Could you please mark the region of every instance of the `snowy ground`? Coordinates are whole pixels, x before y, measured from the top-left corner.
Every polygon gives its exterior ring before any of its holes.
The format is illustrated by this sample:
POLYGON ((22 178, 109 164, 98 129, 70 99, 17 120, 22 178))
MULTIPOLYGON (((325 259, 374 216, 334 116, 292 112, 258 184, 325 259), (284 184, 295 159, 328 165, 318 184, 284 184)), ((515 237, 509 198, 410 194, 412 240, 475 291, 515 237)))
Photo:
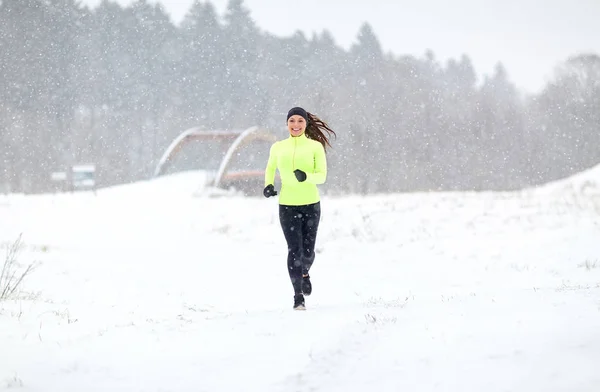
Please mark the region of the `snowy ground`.
POLYGON ((273 198, 207 197, 195 194, 195 173, 103 190, 94 194, 26 196, 18 195, 0 196, 0 243, 5 247, 22 233, 25 244, 18 260, 24 265, 39 260, 40 266, 27 280, 19 297, 0 303, 0 390, 47 391, 448 391, 598 392, 600 388, 600 169, 540 188, 516 193, 447 193, 323 198, 323 214, 312 275, 314 287, 305 312, 292 311, 292 292, 286 269, 286 248, 273 198))

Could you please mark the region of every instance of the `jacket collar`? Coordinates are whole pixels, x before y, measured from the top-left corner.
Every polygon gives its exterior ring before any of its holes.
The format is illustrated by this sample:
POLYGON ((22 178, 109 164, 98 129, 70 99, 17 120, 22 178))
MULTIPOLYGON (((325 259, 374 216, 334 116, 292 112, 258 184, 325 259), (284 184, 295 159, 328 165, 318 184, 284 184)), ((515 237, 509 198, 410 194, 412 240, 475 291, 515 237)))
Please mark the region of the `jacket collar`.
POLYGON ((308 139, 306 135, 306 132, 303 132, 302 134, 296 137, 295 137, 290 134, 289 135, 288 139, 292 141, 296 140, 297 141, 303 141, 308 139))

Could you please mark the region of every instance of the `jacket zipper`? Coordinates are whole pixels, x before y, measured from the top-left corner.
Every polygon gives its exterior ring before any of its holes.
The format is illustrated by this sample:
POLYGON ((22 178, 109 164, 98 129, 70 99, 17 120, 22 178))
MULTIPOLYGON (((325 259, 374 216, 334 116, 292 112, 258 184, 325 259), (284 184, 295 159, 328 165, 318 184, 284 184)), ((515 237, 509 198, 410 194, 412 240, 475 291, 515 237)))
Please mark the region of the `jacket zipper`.
POLYGON ((295 170, 296 169, 295 164, 295 157, 297 142, 297 138, 294 138, 294 143, 293 160, 293 170, 295 170))

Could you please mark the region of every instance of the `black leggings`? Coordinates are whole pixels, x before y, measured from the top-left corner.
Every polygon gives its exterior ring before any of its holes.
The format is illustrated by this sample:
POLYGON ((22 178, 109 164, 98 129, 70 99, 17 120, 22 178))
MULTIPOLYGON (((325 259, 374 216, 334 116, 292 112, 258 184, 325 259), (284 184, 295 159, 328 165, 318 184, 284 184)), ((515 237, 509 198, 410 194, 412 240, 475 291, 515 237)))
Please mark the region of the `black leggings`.
POLYGON ((320 217, 320 202, 308 205, 294 206, 279 205, 279 216, 281 225, 288 247, 288 253, 287 262, 289 275, 294 289, 295 295, 301 293, 302 275, 308 273, 315 259, 315 254, 314 250, 320 217))

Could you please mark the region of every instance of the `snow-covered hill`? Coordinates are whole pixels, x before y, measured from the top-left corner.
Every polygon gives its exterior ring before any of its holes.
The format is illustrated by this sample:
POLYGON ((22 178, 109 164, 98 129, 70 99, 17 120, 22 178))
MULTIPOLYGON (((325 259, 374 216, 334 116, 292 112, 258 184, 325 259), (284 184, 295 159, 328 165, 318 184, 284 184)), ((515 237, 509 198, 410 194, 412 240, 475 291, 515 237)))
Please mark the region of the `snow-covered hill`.
POLYGON ((322 197, 323 213, 312 274, 315 293, 307 299, 307 312, 292 311, 292 292, 286 268, 286 246, 278 221, 276 199, 238 197, 213 198, 198 189, 201 173, 188 173, 87 193, 28 196, 18 195, 0 196, 0 243, 7 246, 22 232, 24 244, 18 260, 24 265, 40 262, 17 298, 0 302, 0 389, 35 391, 461 391, 600 391, 600 226, 600 210, 596 192, 600 171, 597 167, 569 179, 522 192, 421 193, 401 195, 322 197))

